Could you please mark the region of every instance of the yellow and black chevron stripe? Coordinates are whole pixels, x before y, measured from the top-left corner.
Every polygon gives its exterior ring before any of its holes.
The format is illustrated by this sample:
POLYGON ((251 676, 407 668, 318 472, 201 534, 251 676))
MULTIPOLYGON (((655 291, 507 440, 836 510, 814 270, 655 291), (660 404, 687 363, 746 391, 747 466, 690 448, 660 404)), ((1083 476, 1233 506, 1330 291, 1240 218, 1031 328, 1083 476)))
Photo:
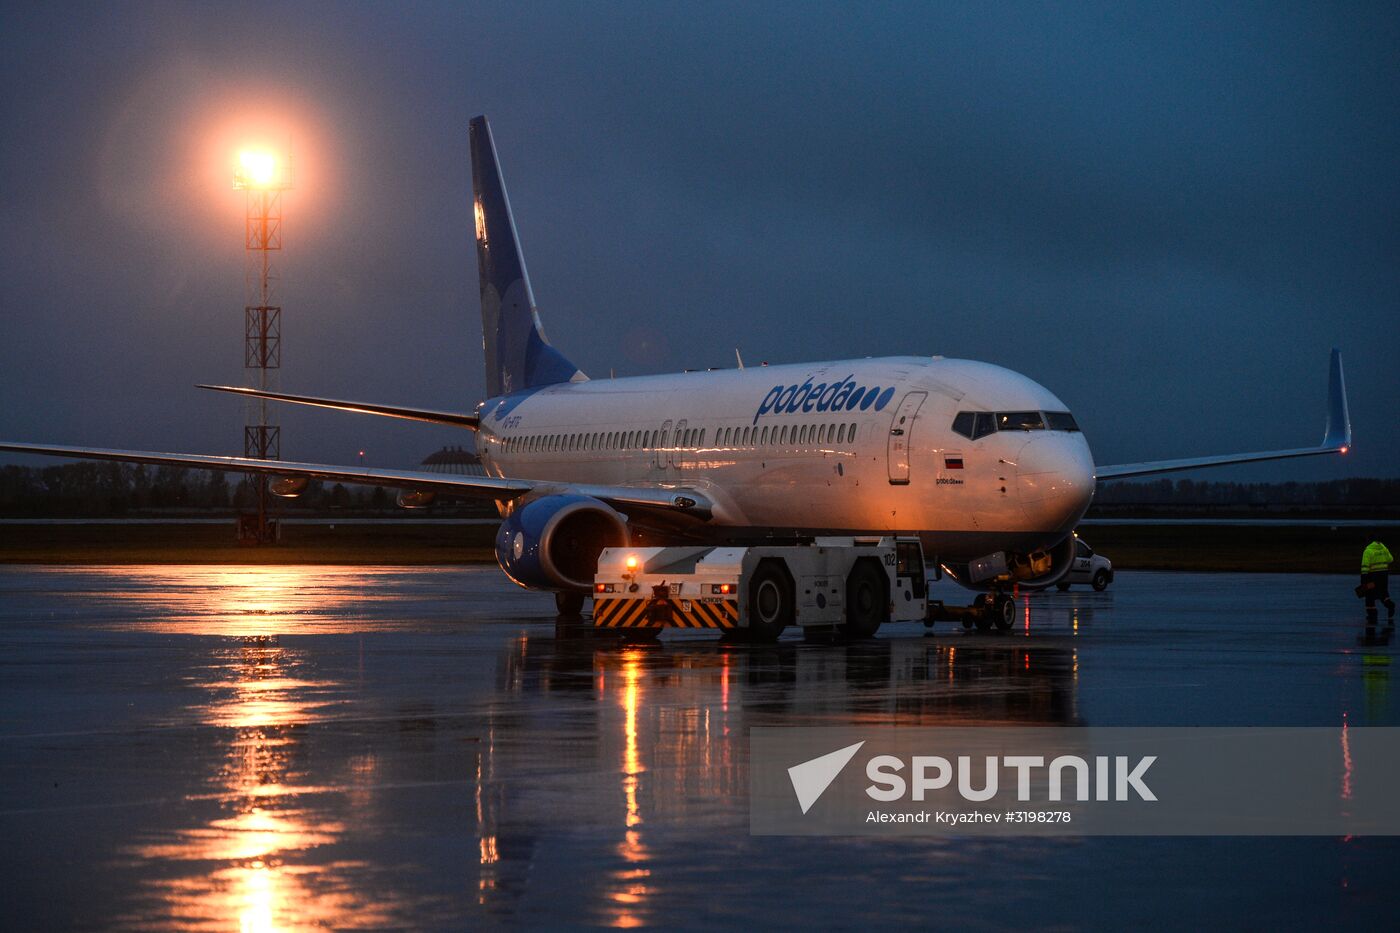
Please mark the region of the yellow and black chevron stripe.
POLYGON ((646 610, 649 600, 641 598, 616 598, 614 599, 595 599, 593 613, 595 627, 648 627, 646 610))
MULTIPOLYGON (((681 600, 671 600, 670 625, 674 627, 705 628, 736 628, 739 623, 739 609, 737 599, 714 602, 689 601, 689 610, 683 610, 681 600)), ((593 613, 595 627, 631 628, 656 626, 648 611, 653 600, 645 598, 621 598, 617 599, 595 599, 593 613)))

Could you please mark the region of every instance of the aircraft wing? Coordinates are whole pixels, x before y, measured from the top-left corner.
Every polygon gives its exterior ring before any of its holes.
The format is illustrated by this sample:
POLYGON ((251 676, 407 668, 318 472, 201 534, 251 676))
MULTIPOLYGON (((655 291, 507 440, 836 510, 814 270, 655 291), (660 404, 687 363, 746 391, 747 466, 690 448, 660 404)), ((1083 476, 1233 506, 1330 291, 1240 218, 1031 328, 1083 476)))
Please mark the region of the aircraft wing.
POLYGON ((1324 436, 1319 446, 1280 450, 1101 466, 1096 468, 1096 480, 1100 481, 1142 476, 1242 463, 1331 454, 1345 454, 1353 444, 1340 351, 1333 347, 1330 361, 1328 415, 1324 436))
POLYGON ((358 413, 364 413, 437 424, 446 424, 475 430, 478 426, 478 416, 471 414, 431 410, 381 404, 332 399, 267 391, 244 387, 199 384, 199 388, 236 394, 251 397, 340 410, 358 413))
POLYGON ((706 520, 711 514, 711 502, 695 490, 657 486, 616 486, 435 473, 431 472, 328 465, 227 456, 169 453, 7 442, 0 442, 0 450, 60 457, 164 465, 200 469, 331 480, 337 482, 431 491, 446 495, 494 499, 506 502, 535 491, 575 493, 590 496, 619 507, 649 509, 706 520))

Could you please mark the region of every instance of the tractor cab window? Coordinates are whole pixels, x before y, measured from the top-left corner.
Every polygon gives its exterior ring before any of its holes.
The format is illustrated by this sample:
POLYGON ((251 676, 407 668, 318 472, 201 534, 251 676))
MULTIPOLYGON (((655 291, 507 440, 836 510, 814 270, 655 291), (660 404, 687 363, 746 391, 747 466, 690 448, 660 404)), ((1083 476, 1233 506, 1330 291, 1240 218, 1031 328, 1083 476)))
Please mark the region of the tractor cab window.
POLYGON ((1092 557, 1093 553, 1092 548, 1087 543, 1082 540, 1076 540, 1076 558, 1085 559, 1092 557))
POLYGON ((925 594, 925 576, 923 556, 921 546, 916 542, 898 542, 896 546, 896 576, 911 578, 912 593, 916 597, 922 598, 925 594))

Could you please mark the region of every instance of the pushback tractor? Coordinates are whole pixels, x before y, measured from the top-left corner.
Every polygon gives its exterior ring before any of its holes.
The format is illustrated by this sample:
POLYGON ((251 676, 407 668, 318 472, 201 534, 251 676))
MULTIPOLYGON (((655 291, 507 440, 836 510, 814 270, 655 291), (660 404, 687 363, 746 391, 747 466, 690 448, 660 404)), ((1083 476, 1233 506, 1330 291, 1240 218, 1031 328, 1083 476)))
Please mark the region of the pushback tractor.
MULTIPOLYGON (((771 642, 791 625, 808 635, 835 634, 850 638, 871 638, 886 621, 920 621, 930 625, 943 606, 929 602, 927 572, 922 546, 917 538, 885 537, 818 537, 811 544, 734 547, 684 546, 604 549, 600 555, 593 590, 593 624, 596 629, 611 629, 636 640, 654 638, 664 628, 714 629, 735 640, 771 642)), ((1005 611, 976 613, 989 619, 1014 618, 1014 604, 1007 602, 1005 611)))

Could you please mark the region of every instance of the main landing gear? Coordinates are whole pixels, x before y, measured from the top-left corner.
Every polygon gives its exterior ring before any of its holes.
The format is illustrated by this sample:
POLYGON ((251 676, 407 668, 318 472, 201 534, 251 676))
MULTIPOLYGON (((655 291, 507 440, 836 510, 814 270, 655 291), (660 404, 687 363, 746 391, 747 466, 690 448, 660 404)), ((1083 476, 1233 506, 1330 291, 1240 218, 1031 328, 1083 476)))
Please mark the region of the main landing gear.
POLYGON ((555 599, 558 616, 560 620, 575 620, 580 619, 584 605, 585 597, 582 593, 567 591, 560 591, 555 593, 555 599))

